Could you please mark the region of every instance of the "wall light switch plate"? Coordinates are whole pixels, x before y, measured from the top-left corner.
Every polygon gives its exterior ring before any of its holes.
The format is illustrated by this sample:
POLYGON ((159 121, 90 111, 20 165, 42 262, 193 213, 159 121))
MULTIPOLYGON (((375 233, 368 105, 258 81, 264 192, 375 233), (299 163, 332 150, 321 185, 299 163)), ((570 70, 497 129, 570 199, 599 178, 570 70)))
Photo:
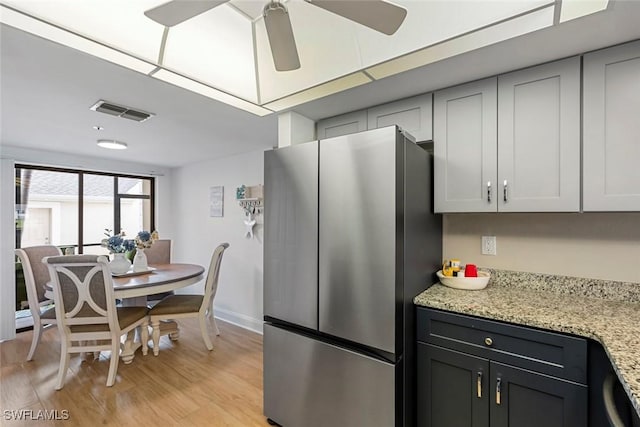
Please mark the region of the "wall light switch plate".
POLYGON ((482 254, 485 255, 496 255, 496 236, 482 236, 482 254))

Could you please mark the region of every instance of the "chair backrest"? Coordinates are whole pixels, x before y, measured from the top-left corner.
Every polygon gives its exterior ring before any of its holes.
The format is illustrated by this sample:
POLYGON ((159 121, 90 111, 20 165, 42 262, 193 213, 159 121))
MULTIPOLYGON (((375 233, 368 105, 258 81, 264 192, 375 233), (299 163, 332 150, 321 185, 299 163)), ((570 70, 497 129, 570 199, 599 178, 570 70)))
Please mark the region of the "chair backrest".
POLYGON ((63 254, 58 247, 51 245, 43 245, 16 249, 15 252, 22 265, 29 306, 32 312, 37 311, 39 316, 39 307, 40 303, 49 301, 45 296, 45 284, 51 280, 47 266, 42 263, 42 259, 49 256, 59 256, 63 254))
POLYGON ((159 239, 154 241, 150 248, 144 250, 147 260, 148 264, 169 264, 171 261, 171 239, 159 239))
MULTIPOLYGON (((68 327, 80 325, 101 325, 100 330, 118 330, 117 318, 111 273, 106 256, 88 255, 49 256, 42 261, 48 266, 52 281, 58 324, 66 334, 70 333, 68 327)), ((95 331, 88 328, 86 332, 95 331)))
POLYGON ((211 260, 205 284, 205 292, 201 309, 208 309, 212 307, 213 300, 217 291, 220 268, 224 251, 230 246, 228 243, 221 243, 214 251, 211 260))

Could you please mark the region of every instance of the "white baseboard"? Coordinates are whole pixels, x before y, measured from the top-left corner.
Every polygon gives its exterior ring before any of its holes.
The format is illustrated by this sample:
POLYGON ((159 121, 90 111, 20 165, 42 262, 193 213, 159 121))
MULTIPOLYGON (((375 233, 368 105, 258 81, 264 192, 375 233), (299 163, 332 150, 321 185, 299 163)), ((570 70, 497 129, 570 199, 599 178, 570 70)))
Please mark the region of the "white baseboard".
POLYGON ((214 308, 214 316, 219 319, 235 325, 252 331, 263 335, 263 320, 255 319, 246 315, 227 310, 216 308, 214 308))

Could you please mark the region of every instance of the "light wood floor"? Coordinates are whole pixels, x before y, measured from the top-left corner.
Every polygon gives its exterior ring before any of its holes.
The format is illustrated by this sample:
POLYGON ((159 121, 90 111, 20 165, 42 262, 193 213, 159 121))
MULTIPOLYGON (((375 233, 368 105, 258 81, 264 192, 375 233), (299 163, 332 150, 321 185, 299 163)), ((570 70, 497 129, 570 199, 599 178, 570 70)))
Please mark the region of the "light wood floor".
POLYGON ((33 361, 25 362, 32 336, 31 331, 19 333, 15 340, 0 343, 0 426, 35 425, 41 427, 57 425, 70 426, 231 426, 236 427, 268 425, 262 413, 262 336, 218 320, 221 335, 214 340, 214 351, 207 351, 200 335, 197 319, 180 320, 181 334, 179 341, 171 342, 165 335, 161 339, 159 356, 154 357, 151 350, 143 357, 139 349, 132 364, 119 363, 116 384, 109 389, 105 386, 110 354, 103 351, 99 360, 81 361, 78 355, 72 356, 64 388, 58 392, 54 389, 59 363, 58 331, 53 327, 45 331, 33 361), (68 411, 70 419, 62 421, 23 421, 7 420, 5 410, 48 410, 68 411))

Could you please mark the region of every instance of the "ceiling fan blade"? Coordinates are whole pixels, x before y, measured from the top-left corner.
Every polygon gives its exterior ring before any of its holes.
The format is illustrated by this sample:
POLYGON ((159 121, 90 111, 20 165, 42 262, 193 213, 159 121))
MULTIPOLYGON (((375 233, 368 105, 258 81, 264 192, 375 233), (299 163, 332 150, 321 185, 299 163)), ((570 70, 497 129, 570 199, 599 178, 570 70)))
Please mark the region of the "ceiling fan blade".
POLYGON ((174 26, 211 9, 229 1, 227 0, 173 0, 148 10, 144 12, 145 16, 158 23, 165 26, 170 27, 174 26))
POLYGON ((383 33, 389 35, 394 34, 403 22, 407 13, 406 9, 387 2, 382 0, 304 0, 309 3, 383 33))
POLYGON ((270 2, 264 9, 263 14, 267 33, 274 63, 275 67, 277 71, 288 71, 300 68, 300 63, 290 19, 286 8, 280 2, 270 2))

